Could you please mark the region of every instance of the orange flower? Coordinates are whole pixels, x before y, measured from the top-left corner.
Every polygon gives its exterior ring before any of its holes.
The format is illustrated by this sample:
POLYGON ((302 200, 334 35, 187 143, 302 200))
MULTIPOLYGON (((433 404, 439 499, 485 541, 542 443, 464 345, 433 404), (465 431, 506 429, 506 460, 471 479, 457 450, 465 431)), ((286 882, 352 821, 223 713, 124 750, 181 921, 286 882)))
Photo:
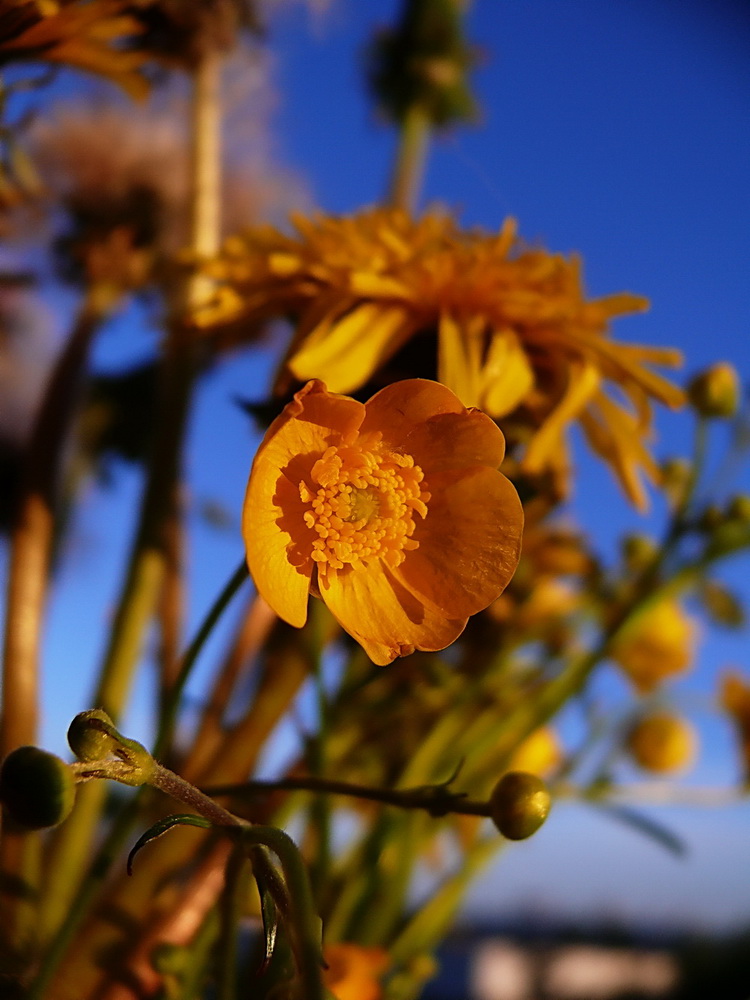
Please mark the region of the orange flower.
POLYGON ((249 568, 258 590, 282 619, 299 628, 306 622, 309 591, 321 597, 337 620, 362 646, 375 663, 385 664, 416 649, 437 650, 446 647, 462 633, 469 616, 488 606, 510 581, 519 559, 523 514, 515 489, 498 470, 504 454, 504 437, 490 418, 476 409, 466 409, 451 391, 438 383, 417 379, 393 383, 364 403, 332 393, 318 379, 309 382, 271 425, 253 462, 244 505, 243 530, 249 568))
POLYGON ((380 1000, 383 994, 379 978, 388 966, 388 956, 386 951, 380 948, 362 946, 350 943, 337 943, 326 946, 324 954, 328 967, 324 974, 324 983, 338 1000, 380 1000))
POLYGON ((666 677, 686 671, 692 664, 697 634, 696 624, 675 600, 664 599, 645 612, 638 621, 631 632, 618 641, 612 651, 612 656, 622 668, 639 692, 646 693, 654 690, 666 677))

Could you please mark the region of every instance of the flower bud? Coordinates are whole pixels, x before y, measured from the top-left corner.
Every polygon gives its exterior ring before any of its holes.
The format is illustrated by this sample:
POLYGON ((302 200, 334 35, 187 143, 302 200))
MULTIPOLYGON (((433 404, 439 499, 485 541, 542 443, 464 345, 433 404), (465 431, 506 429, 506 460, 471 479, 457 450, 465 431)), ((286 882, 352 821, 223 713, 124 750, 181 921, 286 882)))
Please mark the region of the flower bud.
POLYGON ((490 797, 490 817, 501 834, 509 840, 522 840, 528 838, 538 830, 547 818, 551 804, 551 798, 545 783, 538 776, 522 771, 509 771, 501 777, 495 786, 490 797))
POLYGON ((637 764, 645 770, 657 773, 666 773, 687 768, 695 758, 696 740, 693 728, 683 718, 668 712, 655 712, 642 718, 631 728, 626 740, 627 749, 637 764))
POLYGON ((72 721, 69 727, 67 735, 68 742, 73 752, 79 760, 86 762, 102 760, 114 754, 118 743, 115 735, 116 731, 110 718, 102 709, 92 709, 78 714, 72 721))
POLYGON ((691 404, 699 415, 708 418, 729 418, 735 414, 739 405, 740 388, 739 379, 736 369, 728 362, 720 362, 713 365, 693 378, 688 387, 688 396, 691 404))
POLYGON ((75 779, 71 768, 60 758, 34 746, 22 746, 10 753, 6 758, 0 770, 0 800, 8 816, 21 826, 30 829, 41 829, 57 825, 65 820, 73 808, 75 797, 75 779))

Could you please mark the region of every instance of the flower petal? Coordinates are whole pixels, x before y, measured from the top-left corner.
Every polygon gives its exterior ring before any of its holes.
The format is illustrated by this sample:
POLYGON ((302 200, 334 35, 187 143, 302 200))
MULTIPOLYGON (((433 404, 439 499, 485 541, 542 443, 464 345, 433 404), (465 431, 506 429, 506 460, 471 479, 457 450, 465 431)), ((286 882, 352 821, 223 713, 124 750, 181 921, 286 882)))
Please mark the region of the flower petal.
POLYGON ((354 570, 349 568, 320 576, 318 582, 322 598, 342 627, 357 640, 374 663, 384 666, 399 656, 408 655, 416 649, 433 651, 445 648, 459 636, 466 625, 466 618, 450 617, 421 600, 398 580, 392 572, 376 559, 364 569, 354 570))
POLYGON ((308 378, 316 373, 325 372, 326 381, 338 392, 354 391, 367 381, 374 371, 412 335, 416 326, 416 320, 410 320, 408 311, 402 307, 384 305, 380 303, 364 303, 334 324, 323 323, 320 328, 309 335, 289 360, 289 368, 298 379, 308 378))
POLYGON ((502 417, 514 410, 526 397, 534 386, 534 373, 526 353, 523 349, 517 336, 511 329, 493 330, 487 357, 482 369, 480 405, 494 417, 502 417))
POLYGON ((393 573, 400 581, 447 614, 469 616, 483 609, 499 596, 515 572, 520 552, 523 526, 523 510, 515 489, 508 479, 494 469, 480 467, 469 470, 457 480, 454 472, 435 473, 425 480, 431 495, 426 518, 417 524, 413 537, 419 544, 418 548, 408 552, 405 560, 393 573))
POLYGON ((259 448, 252 466, 243 508, 242 529, 249 569, 258 591, 282 619, 297 627, 304 624, 307 614, 307 599, 313 566, 310 554, 315 533, 303 523, 304 510, 299 494, 299 484, 307 477, 312 466, 330 444, 353 438, 364 415, 364 406, 352 399, 329 393, 322 382, 315 380, 308 383, 272 424, 259 448))
POLYGON ((375 430, 381 431, 385 442, 396 450, 412 455, 422 470, 461 467, 484 464, 497 468, 504 458, 504 437, 493 421, 479 410, 467 409, 450 389, 440 383, 423 379, 410 379, 391 384, 378 392, 365 404, 366 415, 361 428, 362 433, 375 430))

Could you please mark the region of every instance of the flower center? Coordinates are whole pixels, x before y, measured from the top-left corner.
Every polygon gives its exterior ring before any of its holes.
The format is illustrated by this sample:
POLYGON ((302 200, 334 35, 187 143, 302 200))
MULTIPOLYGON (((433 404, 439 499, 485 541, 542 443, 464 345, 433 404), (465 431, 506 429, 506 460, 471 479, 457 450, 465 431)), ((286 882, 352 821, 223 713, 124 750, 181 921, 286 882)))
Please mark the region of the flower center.
POLYGON ((346 565, 358 566, 372 558, 381 558, 391 567, 399 566, 408 550, 417 548, 418 542, 412 538, 415 528, 414 514, 426 517, 430 494, 420 487, 424 475, 411 456, 390 451, 381 444, 379 433, 367 436, 354 445, 330 446, 312 468, 309 482, 299 483, 299 495, 308 508, 304 514, 304 523, 318 534, 313 543, 312 559, 318 564, 318 572, 341 569, 346 565))

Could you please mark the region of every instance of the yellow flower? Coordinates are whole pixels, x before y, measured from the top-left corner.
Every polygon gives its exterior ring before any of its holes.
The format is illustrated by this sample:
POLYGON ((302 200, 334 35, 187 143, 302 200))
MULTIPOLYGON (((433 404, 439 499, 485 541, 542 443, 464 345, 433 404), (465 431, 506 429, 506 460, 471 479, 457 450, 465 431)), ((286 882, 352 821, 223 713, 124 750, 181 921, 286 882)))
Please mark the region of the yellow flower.
POLYGON ((15 3, 3 5, 5 9, 0 14, 0 65, 17 60, 61 63, 108 78, 136 97, 145 97, 150 86, 139 70, 144 61, 143 53, 118 48, 117 43, 142 31, 139 24, 127 11, 130 4, 125 0, 21 0, 15 3))
POLYGON ((282 619, 299 628, 306 622, 308 591, 318 594, 344 629, 358 641, 375 663, 385 664, 416 649, 437 650, 447 646, 462 633, 469 616, 486 607, 508 584, 519 559, 523 514, 515 489, 498 470, 504 451, 503 435, 486 414, 464 407, 452 392, 436 382, 414 379, 390 385, 363 404, 351 398, 330 393, 319 380, 309 382, 271 425, 254 459, 245 499, 243 525, 248 565, 259 592, 282 619))
POLYGON ((348 218, 295 219, 299 236, 289 238, 268 226, 229 241, 211 273, 224 283, 219 299, 197 319, 204 325, 241 322, 248 326, 275 315, 289 316, 298 323, 286 364, 297 380, 321 376, 334 392, 352 392, 377 375, 381 383, 406 375, 436 375, 468 406, 479 406, 495 418, 508 418, 504 426, 525 449, 521 468, 532 475, 549 470, 567 472, 565 428, 578 419, 591 446, 612 467, 633 503, 646 505, 640 471, 655 479, 658 473, 645 443, 650 431, 652 398, 674 407, 683 403, 683 393, 647 366, 680 364, 678 351, 612 342, 607 333, 612 316, 646 309, 647 299, 623 293, 591 301, 584 299, 578 260, 518 245, 512 220, 497 234, 460 230, 449 218, 433 213, 414 220, 400 210, 379 208, 348 218), (607 381, 614 384, 631 408, 623 406, 602 388, 607 381), (409 351, 393 357, 410 341, 409 351))
POLYGON ((750 685, 736 672, 725 675, 722 681, 720 700, 721 707, 729 714, 735 727, 739 741, 746 781, 750 784, 750 685))
POLYGON ((529 735, 517 748, 508 764, 508 771, 522 771, 531 773, 541 777, 546 777, 557 767, 560 762, 562 754, 559 740, 555 731, 549 727, 545 726, 539 728, 529 735))
POLYGON ((652 691, 667 677, 686 671, 692 664, 697 636, 697 629, 694 621, 675 600, 665 599, 655 605, 644 613, 631 632, 615 644, 611 656, 622 668, 639 692, 644 693, 652 691))
POLYGON ((644 716, 629 731, 626 742, 627 748, 638 765, 645 770, 657 773, 667 773, 687 768, 694 761, 696 750, 696 737, 693 728, 682 718, 669 712, 661 711, 644 716))
POLYGON ((328 967, 324 974, 324 983, 338 1000, 380 1000, 383 994, 379 978, 389 965, 388 954, 384 949, 342 942, 326 946, 324 956, 328 967))

